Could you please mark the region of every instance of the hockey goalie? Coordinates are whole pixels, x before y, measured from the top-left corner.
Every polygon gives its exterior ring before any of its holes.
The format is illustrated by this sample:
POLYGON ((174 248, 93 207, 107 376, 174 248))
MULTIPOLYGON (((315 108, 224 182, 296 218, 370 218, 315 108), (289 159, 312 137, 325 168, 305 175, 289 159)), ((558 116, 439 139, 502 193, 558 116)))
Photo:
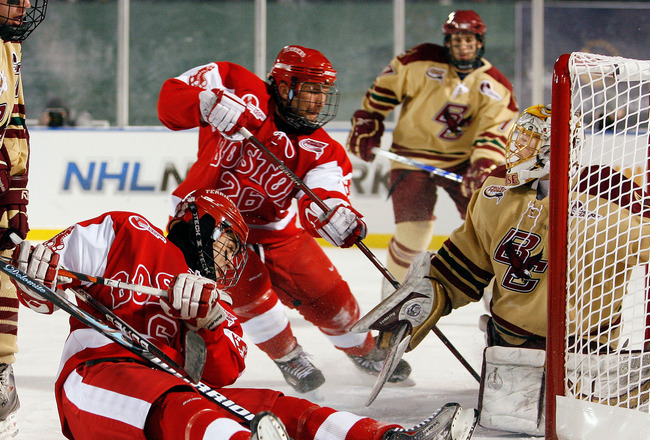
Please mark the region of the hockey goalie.
MULTIPOLYGON (((381 342, 387 345, 396 331, 406 323, 409 330, 403 340, 410 337, 406 351, 414 349, 444 315, 471 302, 479 302, 493 279, 490 315, 482 317, 481 326, 486 335, 479 399, 480 423, 484 427, 544 436, 544 376, 546 332, 548 248, 550 133, 551 106, 538 105, 526 109, 514 124, 507 141, 506 164, 496 169, 471 199, 466 220, 449 238, 436 253, 423 252, 412 263, 402 286, 365 316, 353 327, 353 331, 377 330, 381 332, 381 342)), ((627 218, 632 226, 628 234, 650 238, 650 224, 640 208, 646 196, 633 181, 610 168, 586 166, 570 178, 587 182, 605 176, 611 188, 609 194, 596 196, 586 189, 577 201, 584 208, 571 214, 584 219, 584 240, 589 248, 596 248, 602 232, 615 227, 605 214, 616 211, 617 222, 627 218), (599 212, 589 212, 598 200, 599 212)), ((589 287, 581 300, 612 304, 622 301, 629 273, 636 264, 649 262, 649 246, 629 245, 617 248, 619 266, 612 270, 611 281, 600 285, 591 279, 589 273, 580 273, 589 287)), ((647 401, 650 370, 648 360, 636 359, 628 365, 643 365, 633 372, 643 385, 639 387, 615 386, 589 376, 589 371, 569 372, 569 379, 583 383, 581 390, 587 400, 614 402, 632 401, 636 405, 647 401)), ((587 343, 600 348, 597 362, 582 357, 581 363, 616 368, 614 351, 619 346, 620 312, 605 317, 585 316, 578 324, 587 343), (601 326, 609 327, 608 337, 594 336, 601 326)))

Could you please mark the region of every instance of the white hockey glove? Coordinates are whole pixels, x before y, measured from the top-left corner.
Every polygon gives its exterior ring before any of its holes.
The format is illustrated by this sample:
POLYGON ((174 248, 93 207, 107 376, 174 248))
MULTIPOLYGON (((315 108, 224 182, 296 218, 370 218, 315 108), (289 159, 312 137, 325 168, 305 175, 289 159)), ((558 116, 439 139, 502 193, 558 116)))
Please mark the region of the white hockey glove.
POLYGON ((220 293, 213 280, 191 274, 180 274, 174 280, 168 291, 168 298, 160 298, 161 307, 169 316, 186 320, 191 329, 204 328, 212 330, 222 323, 226 317, 225 312, 219 303, 220 293))
POLYGON ((239 129, 248 126, 251 115, 247 108, 246 103, 236 95, 221 89, 214 89, 211 91, 203 91, 199 93, 200 107, 201 114, 203 121, 215 128, 230 140, 237 141, 242 140, 244 137, 238 133, 239 129))
POLYGON ((300 204, 300 215, 301 225, 313 235, 322 237, 331 244, 338 247, 346 248, 350 247, 359 240, 363 239, 367 234, 367 226, 362 219, 362 215, 352 208, 348 203, 341 199, 335 198, 325 199, 324 203, 332 209, 327 214, 314 202, 309 203, 308 196, 304 196, 300 204))
MULTIPOLYGON (((15 248, 12 258, 14 265, 21 271, 52 290, 56 289, 57 285, 57 279, 59 268, 59 254, 53 251, 42 244, 33 247, 29 241, 24 241, 15 248)), ((18 291, 19 300, 25 305, 38 313, 51 314, 59 308, 34 292, 22 289, 20 284, 15 283, 18 291)))
POLYGON ((422 252, 412 262, 402 285, 394 293, 384 300, 363 317, 352 327, 351 332, 362 333, 371 330, 377 330, 381 332, 379 343, 379 347, 387 347, 393 334, 402 322, 408 323, 411 337, 407 351, 414 349, 425 337, 443 315, 449 313, 449 301, 444 288, 435 278, 430 277, 431 252, 422 252))

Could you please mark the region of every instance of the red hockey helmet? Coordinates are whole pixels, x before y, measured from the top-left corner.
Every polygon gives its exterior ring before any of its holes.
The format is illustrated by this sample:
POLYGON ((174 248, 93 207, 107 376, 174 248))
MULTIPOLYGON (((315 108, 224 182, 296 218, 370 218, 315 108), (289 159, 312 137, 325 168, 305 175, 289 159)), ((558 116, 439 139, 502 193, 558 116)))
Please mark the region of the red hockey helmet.
POLYGON ((310 133, 321 127, 335 117, 338 110, 339 92, 335 84, 337 73, 328 59, 320 51, 295 45, 290 45, 283 48, 278 55, 268 76, 274 98, 281 116, 294 128, 300 132, 310 133), (280 93, 281 84, 286 84, 286 93, 280 93))
POLYGON ((8 0, 0 0, 0 38, 6 41, 24 41, 45 18, 48 0, 29 0, 30 7, 25 6, 26 1, 8 0))
POLYGON ((449 14, 447 21, 443 25, 443 31, 446 36, 452 34, 465 32, 472 33, 478 36, 484 36, 486 28, 485 24, 479 15, 474 10, 458 10, 449 14))
MULTIPOLYGON (((239 211, 230 199, 219 191, 212 189, 200 189, 192 192, 185 197, 178 206, 175 213, 169 224, 170 240, 175 227, 182 223, 191 226, 180 233, 185 240, 181 239, 181 247, 191 268, 201 271, 201 274, 216 281, 219 288, 227 288, 237 283, 247 259, 246 241, 248 234, 248 227, 239 211), (221 255, 223 263, 215 262, 215 254, 221 255), (190 242, 190 246, 183 245, 182 241, 190 242)), ((178 240, 171 240, 178 244, 178 240)))
POLYGON ((486 25, 478 14, 472 10, 458 10, 449 14, 447 21, 444 23, 442 28, 444 35, 445 47, 449 61, 458 69, 462 71, 477 68, 480 64, 485 49, 484 44, 484 38, 486 29, 486 25), (462 60, 453 56, 450 42, 453 34, 469 33, 474 35, 480 44, 476 50, 475 55, 471 60, 466 59, 462 60))

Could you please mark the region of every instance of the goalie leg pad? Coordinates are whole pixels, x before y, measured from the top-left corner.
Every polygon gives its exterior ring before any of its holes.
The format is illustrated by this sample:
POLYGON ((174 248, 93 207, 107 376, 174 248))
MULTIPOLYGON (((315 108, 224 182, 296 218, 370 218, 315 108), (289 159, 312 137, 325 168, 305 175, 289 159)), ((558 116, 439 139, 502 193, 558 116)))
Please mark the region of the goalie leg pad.
POLYGON ((545 350, 529 349, 514 347, 491 346, 485 349, 479 397, 480 425, 487 428, 522 433, 537 436, 543 436, 545 428, 544 405, 544 374, 545 350))

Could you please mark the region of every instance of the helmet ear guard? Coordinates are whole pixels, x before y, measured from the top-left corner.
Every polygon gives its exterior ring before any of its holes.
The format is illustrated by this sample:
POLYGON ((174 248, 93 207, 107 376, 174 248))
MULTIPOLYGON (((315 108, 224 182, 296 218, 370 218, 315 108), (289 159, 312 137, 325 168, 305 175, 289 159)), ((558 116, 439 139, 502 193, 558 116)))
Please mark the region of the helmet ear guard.
POLYGON ((334 119, 338 111, 339 91, 335 84, 337 72, 326 57, 316 50, 298 46, 286 46, 280 51, 268 76, 271 92, 280 114, 289 125, 300 133, 309 134, 334 119))

